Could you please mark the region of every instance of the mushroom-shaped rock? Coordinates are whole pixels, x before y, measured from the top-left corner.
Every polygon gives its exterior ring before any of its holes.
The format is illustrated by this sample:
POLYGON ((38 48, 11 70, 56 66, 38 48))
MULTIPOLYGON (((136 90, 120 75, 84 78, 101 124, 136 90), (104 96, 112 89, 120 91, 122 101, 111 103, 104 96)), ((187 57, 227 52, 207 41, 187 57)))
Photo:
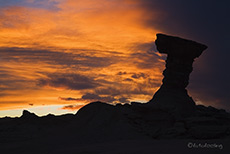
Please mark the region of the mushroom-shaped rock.
POLYGON ((187 94, 187 90, 185 89, 189 83, 189 76, 193 69, 192 65, 196 57, 197 59, 208 46, 201 44, 194 41, 184 39, 177 37, 161 34, 157 34, 157 38, 155 42, 157 48, 160 53, 167 54, 166 64, 166 68, 163 72, 164 77, 162 86, 160 88, 153 97, 146 105, 159 108, 172 112, 172 113, 180 116, 184 116, 193 114, 195 110, 195 103, 191 97, 187 94))

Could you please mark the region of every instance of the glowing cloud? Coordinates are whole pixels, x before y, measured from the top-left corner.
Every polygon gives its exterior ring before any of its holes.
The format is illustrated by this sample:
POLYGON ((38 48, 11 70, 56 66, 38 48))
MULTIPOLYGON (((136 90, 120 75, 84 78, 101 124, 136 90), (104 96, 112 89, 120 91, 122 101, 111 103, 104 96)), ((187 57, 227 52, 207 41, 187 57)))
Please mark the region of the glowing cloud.
POLYGON ((147 101, 157 89, 161 83, 163 64, 162 57, 154 52, 154 42, 156 30, 152 28, 145 28, 145 19, 144 12, 140 7, 138 1, 122 0, 100 0, 96 1, 92 0, 55 0, 45 1, 41 1, 23 1, 19 4, 14 5, 10 5, 0 8, 0 81, 0 110, 16 108, 17 109, 31 106, 58 104, 68 104, 62 109, 78 109, 82 104, 90 101, 99 100, 113 103, 126 102, 138 100, 147 101), (81 101, 76 101, 73 106, 67 106, 74 103, 65 98, 80 98, 81 101), (119 74, 119 72, 127 72, 123 74, 119 74))

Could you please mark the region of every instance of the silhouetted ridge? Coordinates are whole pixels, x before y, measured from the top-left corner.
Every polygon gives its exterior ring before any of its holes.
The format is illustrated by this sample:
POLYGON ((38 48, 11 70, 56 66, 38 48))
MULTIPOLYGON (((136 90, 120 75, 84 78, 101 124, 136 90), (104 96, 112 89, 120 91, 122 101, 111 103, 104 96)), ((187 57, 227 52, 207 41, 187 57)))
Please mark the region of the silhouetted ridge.
POLYGON ((26 119, 31 119, 38 118, 38 116, 37 115, 26 110, 23 110, 23 112, 21 118, 26 119))

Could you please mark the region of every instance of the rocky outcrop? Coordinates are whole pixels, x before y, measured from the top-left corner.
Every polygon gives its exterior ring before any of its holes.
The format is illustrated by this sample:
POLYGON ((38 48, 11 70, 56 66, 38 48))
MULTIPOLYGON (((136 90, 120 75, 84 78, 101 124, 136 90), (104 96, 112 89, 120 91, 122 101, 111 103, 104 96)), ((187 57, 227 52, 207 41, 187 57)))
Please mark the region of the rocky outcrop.
POLYGON ((163 73, 164 76, 163 83, 159 90, 155 94, 152 99, 148 102, 148 106, 156 107, 165 110, 170 111, 175 114, 179 116, 189 116, 195 112, 195 103, 192 98, 188 94, 186 88, 189 82, 189 76, 193 69, 192 65, 195 58, 199 57, 202 53, 202 52, 208 47, 204 45, 190 40, 183 39, 178 37, 170 36, 162 34, 157 34, 157 38, 155 42, 158 50, 160 53, 167 54, 166 67, 163 73))
POLYGON ((206 107, 201 105, 195 106, 195 113, 188 117, 179 117, 175 116, 169 111, 164 110, 157 108, 150 108, 144 104, 139 103, 135 102, 130 105, 127 104, 123 105, 119 104, 115 106, 100 102, 95 102, 89 104, 81 109, 79 111, 76 115, 77 120, 78 124, 84 131, 84 137, 89 136, 103 140, 107 140, 114 139, 112 140, 127 139, 141 139, 145 138, 152 139, 213 139, 228 137, 230 132, 230 115, 228 112, 211 107, 206 107))
POLYGON ((23 112, 21 118, 27 120, 25 119, 32 120, 36 118, 38 118, 38 116, 37 115, 26 110, 23 110, 23 112))

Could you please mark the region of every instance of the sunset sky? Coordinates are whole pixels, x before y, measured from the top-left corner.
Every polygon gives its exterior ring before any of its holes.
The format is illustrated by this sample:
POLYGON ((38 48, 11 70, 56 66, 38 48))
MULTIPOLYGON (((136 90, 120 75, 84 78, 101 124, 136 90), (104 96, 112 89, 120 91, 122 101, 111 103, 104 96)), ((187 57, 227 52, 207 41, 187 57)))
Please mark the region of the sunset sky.
POLYGON ((173 0, 0 0, 0 117, 9 116, 20 116, 23 109, 27 109, 39 115, 53 114, 76 113, 78 109, 90 102, 99 100, 113 104, 118 103, 128 103, 132 101, 148 102, 162 83, 165 55, 160 55, 155 48, 154 42, 157 33, 164 33, 179 36, 197 41, 206 44, 209 48, 194 62, 194 69, 190 78, 189 93, 198 104, 210 105, 230 110, 230 99, 229 95, 230 83, 229 61, 230 53, 229 42, 230 38, 229 1, 196 0, 192 1, 173 0))

